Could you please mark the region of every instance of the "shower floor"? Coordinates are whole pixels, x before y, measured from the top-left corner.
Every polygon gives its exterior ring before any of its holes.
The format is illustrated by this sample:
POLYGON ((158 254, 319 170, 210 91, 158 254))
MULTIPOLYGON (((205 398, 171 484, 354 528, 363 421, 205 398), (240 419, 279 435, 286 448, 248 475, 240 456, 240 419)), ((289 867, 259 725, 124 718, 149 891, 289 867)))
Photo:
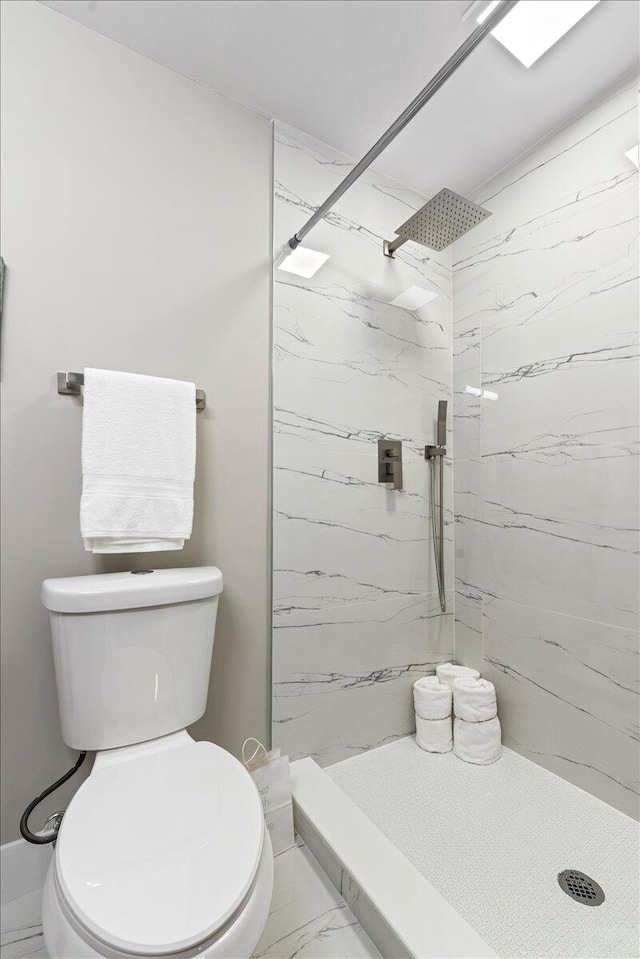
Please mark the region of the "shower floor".
POLYGON ((476 767, 458 760, 452 753, 441 755, 424 753, 410 736, 329 767, 324 770, 501 957, 565 957, 635 959, 639 954, 638 930, 639 828, 634 820, 506 748, 497 764, 476 767), (601 884, 606 898, 602 905, 592 908, 569 898, 558 885, 557 874, 566 869, 579 869, 601 884))

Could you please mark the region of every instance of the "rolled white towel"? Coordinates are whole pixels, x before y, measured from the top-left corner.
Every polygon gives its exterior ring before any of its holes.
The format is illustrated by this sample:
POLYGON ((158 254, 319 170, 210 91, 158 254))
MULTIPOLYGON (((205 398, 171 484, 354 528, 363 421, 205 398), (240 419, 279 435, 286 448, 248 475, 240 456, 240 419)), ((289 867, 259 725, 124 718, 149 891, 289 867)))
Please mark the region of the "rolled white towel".
POLYGON ((487 721, 497 716, 497 705, 495 687, 490 681, 481 678, 477 679, 458 679, 454 681, 452 689, 454 714, 457 718, 471 723, 487 721))
POLYGON ((478 671, 464 666, 457 665, 450 663, 445 663, 436 667, 436 676, 441 683, 445 683, 451 686, 455 680, 463 678, 468 679, 479 679, 480 675, 478 671))
POLYGON ((452 724, 450 716, 445 719, 439 720, 425 720, 416 715, 416 742, 423 749, 430 752, 443 753, 451 751, 453 743, 452 724))
POLYGON ((453 726, 454 738, 453 752, 457 757, 466 762, 476 764, 489 764, 498 760, 501 755, 501 728, 498 716, 483 722, 468 722, 455 717, 453 726))
POLYGON ((436 677, 424 677, 414 683, 413 690, 415 713, 420 719, 433 721, 446 719, 451 716, 452 708, 452 690, 450 686, 440 683, 436 677))

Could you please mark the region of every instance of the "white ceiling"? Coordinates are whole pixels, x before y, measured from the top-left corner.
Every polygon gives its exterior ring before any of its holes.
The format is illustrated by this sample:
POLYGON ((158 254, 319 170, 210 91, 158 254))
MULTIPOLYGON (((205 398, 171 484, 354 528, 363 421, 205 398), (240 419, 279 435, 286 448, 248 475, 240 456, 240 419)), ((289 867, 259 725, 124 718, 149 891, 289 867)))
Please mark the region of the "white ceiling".
MULTIPOLYGON (((362 156, 475 26, 473 17, 461 22, 468 0, 184 0, 43 0, 47 5, 101 33, 268 116, 283 120, 356 157, 362 156)), ((633 69, 638 63, 639 10, 637 0, 601 0, 594 10, 528 71, 489 36, 377 162, 376 167, 430 196, 444 186, 467 194, 633 69)))

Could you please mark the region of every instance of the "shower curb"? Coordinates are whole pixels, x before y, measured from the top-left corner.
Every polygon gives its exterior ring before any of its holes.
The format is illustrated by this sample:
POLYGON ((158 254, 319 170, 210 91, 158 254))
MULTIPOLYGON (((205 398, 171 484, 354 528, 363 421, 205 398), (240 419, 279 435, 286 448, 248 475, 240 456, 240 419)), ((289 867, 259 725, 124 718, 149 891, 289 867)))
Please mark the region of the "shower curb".
POLYGON ((331 779, 313 759, 306 758, 291 763, 291 772, 296 830, 385 959, 469 959, 496 959, 497 955, 487 944, 395 846, 331 779))

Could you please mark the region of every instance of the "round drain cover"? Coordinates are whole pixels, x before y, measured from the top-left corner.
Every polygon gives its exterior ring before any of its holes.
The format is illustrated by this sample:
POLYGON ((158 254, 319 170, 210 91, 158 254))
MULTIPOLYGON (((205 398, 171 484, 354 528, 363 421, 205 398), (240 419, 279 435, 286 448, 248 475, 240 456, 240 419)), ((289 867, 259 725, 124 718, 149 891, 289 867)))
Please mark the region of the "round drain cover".
POLYGON ((571 869, 561 872, 558 876, 558 881, 560 886, 564 892, 576 901, 589 906, 597 906, 603 903, 605 899, 604 892, 598 883, 585 874, 576 870, 571 869))

